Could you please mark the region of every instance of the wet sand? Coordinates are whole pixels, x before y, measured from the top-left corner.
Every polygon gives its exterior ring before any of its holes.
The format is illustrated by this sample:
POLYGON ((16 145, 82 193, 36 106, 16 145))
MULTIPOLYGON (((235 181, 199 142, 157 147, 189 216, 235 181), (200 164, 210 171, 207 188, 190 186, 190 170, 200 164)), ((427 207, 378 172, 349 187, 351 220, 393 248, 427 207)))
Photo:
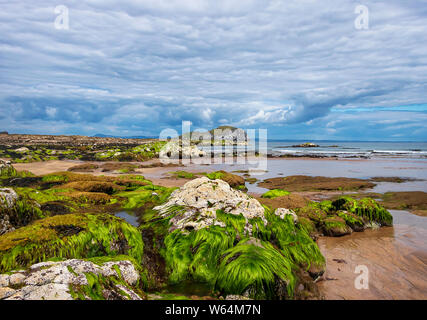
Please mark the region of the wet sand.
POLYGON ((427 299, 427 219, 423 217, 418 217, 407 212, 391 210, 395 220, 394 227, 387 227, 376 230, 369 230, 338 238, 323 237, 318 240, 319 246, 327 261, 327 268, 323 278, 328 280, 318 281, 319 289, 326 299, 358 299, 362 300, 391 299, 427 299), (354 273, 357 265, 364 265, 368 268, 369 280, 369 289, 356 289, 355 281, 359 274, 354 273))

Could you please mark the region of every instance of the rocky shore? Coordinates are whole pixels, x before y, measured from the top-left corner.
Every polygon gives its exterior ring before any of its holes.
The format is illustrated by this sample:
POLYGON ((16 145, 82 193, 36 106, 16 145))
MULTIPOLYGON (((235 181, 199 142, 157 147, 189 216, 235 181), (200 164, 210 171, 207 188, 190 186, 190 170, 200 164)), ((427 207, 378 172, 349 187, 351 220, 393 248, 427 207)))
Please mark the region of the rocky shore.
POLYGON ((175 172, 175 176, 186 181, 180 188, 161 187, 136 172, 119 172, 123 167, 105 163, 92 163, 69 166, 69 171, 56 172, 37 176, 27 171, 16 171, 12 164, 2 160, 0 178, 2 184, 0 214, 2 230, 0 237, 0 299, 158 299, 182 297, 194 299, 222 299, 235 296, 252 299, 323 299, 316 283, 325 271, 325 259, 316 243, 319 236, 339 236, 392 224, 392 216, 374 200, 367 198, 358 200, 348 197, 340 197, 332 201, 314 202, 288 191, 273 189, 258 199, 245 194, 245 178, 224 171, 192 174, 175 172), (169 287, 182 287, 184 283, 201 284, 206 289, 201 297, 185 290, 171 293, 169 287), (114 214, 126 210, 137 217, 139 227, 132 225, 114 214))

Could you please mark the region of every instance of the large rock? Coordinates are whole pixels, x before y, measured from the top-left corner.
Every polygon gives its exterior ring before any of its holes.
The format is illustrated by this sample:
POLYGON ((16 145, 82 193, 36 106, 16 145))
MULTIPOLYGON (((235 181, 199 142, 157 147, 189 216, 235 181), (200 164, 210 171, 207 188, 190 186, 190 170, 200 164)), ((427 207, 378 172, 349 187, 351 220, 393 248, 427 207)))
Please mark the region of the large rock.
MULTIPOLYGON (((114 285, 105 286, 104 282, 100 281, 103 299, 112 300, 141 300, 141 297, 127 286, 123 285, 135 286, 140 278, 139 274, 132 263, 128 260, 107 262, 101 265, 88 261, 73 259, 60 262, 43 262, 33 265, 26 271, 17 271, 10 274, 4 274, 0 275, 0 299, 13 300, 73 300, 76 296, 75 292, 79 292, 79 289, 92 285, 93 279, 98 279, 102 277, 113 277, 121 280, 124 284, 116 283, 119 281, 113 281, 114 285), (88 280, 89 275, 95 276, 90 283, 88 280)), ((88 296, 83 297, 87 299, 92 299, 88 296)))
POLYGON ((267 222, 264 215, 265 209, 257 200, 240 191, 231 188, 229 184, 221 180, 211 180, 205 176, 188 182, 182 187, 172 193, 169 199, 165 204, 153 208, 159 211, 163 217, 167 217, 174 210, 182 210, 182 213, 174 216, 171 220, 170 232, 176 229, 189 230, 198 230, 213 225, 225 226, 223 222, 217 220, 217 210, 227 214, 242 215, 246 220, 245 231, 252 232, 252 225, 248 223, 248 219, 260 218, 266 226, 267 222))

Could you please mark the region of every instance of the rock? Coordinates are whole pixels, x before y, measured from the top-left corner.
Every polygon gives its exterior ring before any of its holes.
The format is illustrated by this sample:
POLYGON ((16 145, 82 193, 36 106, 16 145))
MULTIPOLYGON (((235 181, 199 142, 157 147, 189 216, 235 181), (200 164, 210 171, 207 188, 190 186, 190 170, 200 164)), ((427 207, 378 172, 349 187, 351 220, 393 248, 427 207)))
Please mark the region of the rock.
POLYGON ((0 300, 7 298, 15 294, 16 290, 12 289, 8 287, 0 287, 0 300))
POLYGON ((16 176, 17 173, 14 167, 12 166, 10 161, 1 160, 0 158, 0 177, 11 177, 16 176))
POLYGON ((18 153, 26 153, 30 151, 29 148, 25 147, 23 147, 13 150, 18 153))
POLYGON ((265 209, 257 200, 240 191, 231 188, 229 184, 221 180, 211 180, 206 177, 202 177, 187 182, 184 186, 179 189, 174 191, 166 203, 160 206, 154 208, 164 217, 170 216, 171 208, 182 208, 182 213, 175 216, 170 220, 171 224, 170 231, 177 229, 188 230, 198 230, 213 225, 217 225, 225 227, 225 224, 216 218, 218 209, 226 214, 241 215, 246 219, 245 231, 252 233, 252 225, 248 223, 248 219, 257 218, 261 218, 264 224, 267 224, 264 214, 265 209))
POLYGON ((309 142, 305 143, 297 145, 293 145, 292 147, 299 148, 306 148, 319 147, 319 145, 309 142))
POLYGON ((10 274, 9 281, 10 285, 15 286, 20 285, 24 282, 25 278, 26 278, 24 274, 20 273, 15 273, 11 275, 10 274))
POLYGON ((282 219, 284 219, 286 215, 291 215, 295 224, 298 220, 298 216, 291 210, 284 208, 279 208, 275 210, 274 213, 282 219))
POLYGON ((336 237, 345 235, 350 234, 352 233, 352 229, 346 224, 345 220, 339 217, 333 216, 335 217, 328 217, 324 220, 322 222, 322 228, 324 232, 325 235, 330 236, 336 237))
POLYGON ((227 295, 225 298, 225 300, 252 300, 247 297, 240 295, 227 295))
MULTIPOLYGON (((91 274, 96 276, 113 277, 122 280, 131 286, 137 284, 140 277, 132 262, 126 260, 120 261, 111 261, 98 265, 93 262, 75 259, 58 262, 44 262, 32 265, 27 271, 14 272, 10 276, 5 274, 0 275, 0 299, 15 300, 73 300, 74 296, 70 290, 71 286, 75 291, 84 286, 91 285, 88 281, 87 275, 91 274), (15 291, 7 286, 23 286, 15 291), (121 276, 117 274, 116 267, 120 270, 121 276)), ((119 283, 107 288, 102 288, 102 292, 105 299, 124 299, 141 300, 140 296, 132 290, 119 283)), ((102 281, 98 284, 102 286, 102 281)))
POLYGON ((9 286, 9 278, 10 276, 6 274, 2 274, 1 276, 0 274, 0 287, 5 287, 9 286))
POLYGON ((15 206, 15 204, 18 199, 18 195, 13 189, 9 188, 0 188, 0 235, 16 230, 10 221, 9 215, 7 211, 15 206))
POLYGON ((9 188, 0 188, 0 208, 7 209, 11 209, 15 204, 18 199, 18 195, 17 194, 13 189, 9 188))

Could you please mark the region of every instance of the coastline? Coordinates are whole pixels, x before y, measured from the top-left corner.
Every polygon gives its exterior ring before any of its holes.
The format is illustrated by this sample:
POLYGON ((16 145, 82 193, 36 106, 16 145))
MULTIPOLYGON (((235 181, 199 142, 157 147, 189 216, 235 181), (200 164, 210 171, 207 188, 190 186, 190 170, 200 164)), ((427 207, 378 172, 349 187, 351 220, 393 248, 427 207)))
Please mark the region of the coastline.
MULTIPOLYGON (((355 233, 341 237, 322 237, 317 240, 320 249, 326 259, 326 272, 318 282, 320 293, 327 299, 425 299, 427 295, 427 279, 424 272, 427 264, 427 251, 423 244, 427 243, 424 233, 413 225, 396 224, 395 226, 355 233), (372 282, 369 290, 354 290, 354 280, 357 275, 354 272, 354 267, 361 264, 367 265, 371 273, 372 282)), ((280 176, 284 166, 293 165, 286 169, 291 172, 295 166, 310 176, 319 170, 323 171, 324 176, 341 176, 343 171, 338 169, 336 164, 345 165, 350 165, 351 170, 347 172, 347 176, 362 176, 367 178, 372 170, 365 172, 364 168, 372 167, 372 164, 381 164, 384 172, 388 165, 394 164, 390 170, 396 177, 418 176, 417 172, 426 172, 424 167, 414 167, 407 169, 406 163, 419 163, 424 161, 409 159, 369 159, 303 158, 276 158, 268 159, 268 170, 256 178, 262 180, 271 176, 280 176), (332 165, 334 171, 332 174, 324 163, 332 165), (312 172, 305 170, 316 163, 312 172)), ((144 162, 129 162, 144 166, 154 166, 134 170, 134 174, 142 175, 157 185, 168 187, 180 187, 190 180, 170 177, 169 172, 183 170, 194 173, 215 171, 221 169, 243 176, 243 172, 238 172, 242 167, 235 164, 209 165, 196 165, 156 167, 157 159, 144 162)), ((18 171, 28 170, 37 175, 43 175, 66 170, 86 162, 77 160, 55 160, 43 162, 19 163, 14 165, 18 171)), ((307 191, 294 193, 313 200, 319 200, 345 194, 350 194, 355 192, 329 191, 307 191)), ((246 183, 250 195, 259 197, 265 189, 246 183)), ((385 182, 381 184, 383 191, 387 190, 387 186, 393 186, 405 192, 405 183, 385 182)), ((92 175, 119 176, 123 174, 112 172, 103 172, 99 170, 95 170, 92 175)), ((388 176, 383 172, 378 172, 378 168, 374 168, 375 176, 388 176)), ((376 188, 361 191, 368 193, 376 188)), ((97 162, 98 166, 109 162, 97 162)), ((418 182, 425 185, 425 180, 418 182)), ((418 219, 427 219, 423 216, 418 219)), ((408 212, 404 214, 413 215, 408 212)))

